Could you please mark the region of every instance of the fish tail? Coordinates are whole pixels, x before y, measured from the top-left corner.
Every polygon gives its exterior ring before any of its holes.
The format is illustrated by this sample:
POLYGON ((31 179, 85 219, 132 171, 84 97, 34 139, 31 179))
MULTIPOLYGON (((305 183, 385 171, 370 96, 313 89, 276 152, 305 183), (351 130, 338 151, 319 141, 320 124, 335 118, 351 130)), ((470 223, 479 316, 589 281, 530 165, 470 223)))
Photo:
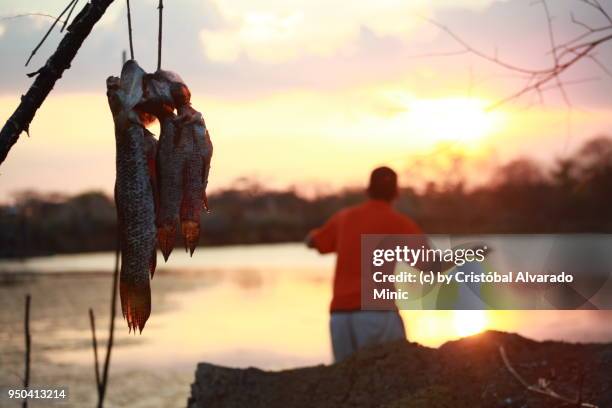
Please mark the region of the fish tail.
POLYGON ((198 191, 202 188, 199 180, 197 160, 195 160, 198 156, 194 155, 184 164, 183 171, 183 193, 180 210, 181 231, 184 239, 186 253, 189 250, 191 257, 199 241, 200 231, 200 216, 202 205, 201 193, 198 191))
POLYGON ((176 229, 174 225, 168 224, 163 224, 158 229, 158 240, 159 246, 165 261, 167 261, 174 247, 175 243, 176 229))
POLYGON ((186 249, 189 248, 191 257, 199 241, 200 231, 200 227, 198 222, 189 220, 181 221, 181 227, 182 233, 184 237, 186 249))
POLYGON ((150 285, 148 279, 144 282, 131 282, 125 279, 120 279, 120 294, 122 311, 123 317, 127 320, 129 331, 138 329, 141 334, 150 315, 151 309, 151 300, 150 285))

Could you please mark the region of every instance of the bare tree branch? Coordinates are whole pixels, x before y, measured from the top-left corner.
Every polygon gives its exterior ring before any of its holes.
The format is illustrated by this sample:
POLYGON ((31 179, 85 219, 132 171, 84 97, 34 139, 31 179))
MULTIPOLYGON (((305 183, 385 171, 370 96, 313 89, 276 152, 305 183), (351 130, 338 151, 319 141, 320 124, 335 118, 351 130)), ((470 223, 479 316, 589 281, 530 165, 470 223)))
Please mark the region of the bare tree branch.
POLYGON ((75 0, 72 4, 72 6, 63 24, 61 30, 60 28, 60 33, 64 31, 67 25, 67 24, 70 20, 70 18, 75 9, 77 4, 78 4, 78 0, 75 0))
POLYGON ((27 67, 29 63, 33 57, 48 37, 56 25, 59 21, 60 18, 72 7, 76 1, 77 0, 71 0, 69 3, 54 22, 53 23, 41 40, 37 45, 32 51, 30 55, 25 64, 27 67))
POLYGON ((19 105, 0 131, 0 165, 4 162, 11 148, 16 142, 23 131, 28 131, 29 126, 37 111, 53 88, 58 79, 62 76, 63 72, 68 69, 79 49, 91 31, 93 27, 100 19, 113 0, 90 0, 67 28, 67 32, 61 41, 53 55, 49 58, 44 66, 37 71, 37 77, 25 95, 23 95, 19 105))
POLYGON ((610 24, 605 26, 593 27, 578 20, 570 13, 572 22, 585 29, 585 32, 563 43, 557 43, 552 23, 553 19, 546 0, 536 1, 542 5, 545 13, 550 47, 547 53, 551 55, 552 59, 551 66, 544 68, 528 68, 514 64, 499 58, 496 51, 492 56, 473 47, 469 43, 454 32, 450 28, 430 19, 426 20, 444 32, 464 48, 464 52, 470 53, 501 67, 520 74, 525 78, 526 84, 517 91, 489 106, 488 110, 494 109, 510 101, 529 93, 535 93, 542 103, 543 99, 543 91, 557 89, 560 93, 566 105, 571 108, 571 103, 565 87, 569 82, 562 79, 562 75, 570 68, 579 62, 585 60, 590 60, 612 78, 612 72, 594 55, 594 50, 602 44, 612 41, 612 20, 609 14, 597 0, 580 0, 585 4, 597 11, 610 24))
POLYGON ((599 2, 598 0, 582 0, 580 1, 592 7, 602 14, 608 21, 608 22, 612 24, 612 20, 611 16, 610 16, 599 2))
POLYGON ((446 33, 459 44, 464 47, 464 51, 475 55, 498 65, 504 68, 515 71, 521 72, 525 74, 540 73, 548 72, 548 69, 534 69, 524 68, 510 63, 499 58, 496 50, 493 55, 485 53, 473 47, 466 41, 454 32, 448 27, 430 18, 425 18, 428 22, 446 33))

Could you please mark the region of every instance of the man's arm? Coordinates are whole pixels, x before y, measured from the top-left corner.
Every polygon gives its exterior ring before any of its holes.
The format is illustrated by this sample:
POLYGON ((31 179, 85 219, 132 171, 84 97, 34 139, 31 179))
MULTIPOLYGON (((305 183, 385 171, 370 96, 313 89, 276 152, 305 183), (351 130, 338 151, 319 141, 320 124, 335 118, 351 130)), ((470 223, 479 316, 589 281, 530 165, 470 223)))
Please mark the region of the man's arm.
POLYGON ((337 214, 329 219, 322 227, 312 230, 306 237, 304 241, 308 247, 316 249, 319 253, 324 254, 334 252, 336 251, 337 238, 338 232, 339 215, 337 214))

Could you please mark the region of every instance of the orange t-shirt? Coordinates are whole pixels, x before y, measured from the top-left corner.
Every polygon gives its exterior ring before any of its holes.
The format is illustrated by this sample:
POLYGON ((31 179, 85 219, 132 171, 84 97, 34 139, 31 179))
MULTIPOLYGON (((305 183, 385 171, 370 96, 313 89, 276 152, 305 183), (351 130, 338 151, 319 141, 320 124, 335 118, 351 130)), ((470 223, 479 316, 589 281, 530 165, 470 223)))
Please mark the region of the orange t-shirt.
POLYGON ((362 234, 422 234, 421 230, 414 221, 393 209, 388 202, 377 200, 369 200, 361 204, 340 211, 334 215, 320 228, 314 230, 311 235, 314 246, 321 254, 336 252, 337 256, 333 289, 333 297, 330 307, 330 311, 352 311, 361 309, 361 261, 360 254, 362 234))

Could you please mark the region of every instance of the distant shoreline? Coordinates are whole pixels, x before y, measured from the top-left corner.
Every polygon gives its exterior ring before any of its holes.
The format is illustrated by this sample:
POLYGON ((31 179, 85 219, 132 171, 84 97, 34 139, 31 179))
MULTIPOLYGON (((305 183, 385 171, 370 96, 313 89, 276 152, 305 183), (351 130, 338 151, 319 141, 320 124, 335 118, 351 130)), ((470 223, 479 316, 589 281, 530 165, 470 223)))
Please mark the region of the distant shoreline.
MULTIPOLYGON (((103 249, 99 250, 90 250, 65 252, 43 253, 35 253, 31 255, 24 256, 6 257, 0 256, 0 268, 1 268, 3 262, 25 262, 31 259, 38 259, 47 257, 79 255, 90 255, 114 253, 115 249, 103 249)), ((291 241, 263 242, 230 243, 224 243, 214 244, 200 245, 195 249, 208 248, 242 247, 266 246, 273 245, 296 244, 302 243, 298 240, 291 241)), ((0 269, 0 273, 4 272, 0 269)))

